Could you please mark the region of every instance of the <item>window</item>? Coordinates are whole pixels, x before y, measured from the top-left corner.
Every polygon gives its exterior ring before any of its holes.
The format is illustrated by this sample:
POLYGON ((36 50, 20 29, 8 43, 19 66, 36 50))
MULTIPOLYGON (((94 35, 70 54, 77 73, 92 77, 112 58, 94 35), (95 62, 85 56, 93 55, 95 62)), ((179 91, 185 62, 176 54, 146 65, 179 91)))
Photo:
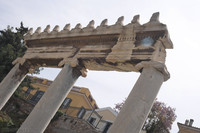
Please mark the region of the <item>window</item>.
POLYGON ((63 103, 61 107, 63 109, 68 107, 72 101, 72 99, 68 98, 66 98, 63 103))
POLYGON ((108 130, 112 124, 113 123, 107 122, 104 129, 102 133, 107 133, 108 130))
POLYGON ((88 121, 90 124, 94 125, 94 124, 96 120, 96 118, 90 117, 88 121))
POLYGON ((41 98, 44 94, 44 92, 42 91, 37 91, 33 97, 32 96, 31 101, 35 103, 36 104, 41 98))
POLYGON ((94 100, 92 98, 90 94, 88 97, 91 102, 94 100))
POLYGON ((31 88, 28 88, 25 92, 24 96, 28 96, 30 94, 31 88))
POLYGON ((82 119, 86 111, 84 107, 81 107, 81 108, 77 114, 77 117, 80 119, 82 119))

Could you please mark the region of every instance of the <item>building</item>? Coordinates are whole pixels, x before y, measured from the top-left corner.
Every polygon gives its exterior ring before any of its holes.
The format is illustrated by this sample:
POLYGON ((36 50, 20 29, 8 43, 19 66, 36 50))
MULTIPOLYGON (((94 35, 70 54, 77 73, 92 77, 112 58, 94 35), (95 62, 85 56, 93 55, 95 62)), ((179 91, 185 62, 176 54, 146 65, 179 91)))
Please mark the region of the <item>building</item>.
MULTIPOLYGON (((79 130, 84 130, 85 133, 89 130, 92 132, 100 132, 105 133, 107 132, 109 128, 115 120, 117 116, 117 114, 112 108, 108 107, 99 109, 97 105, 88 88, 74 86, 71 90, 61 106, 59 110, 65 114, 65 115, 60 118, 51 125, 51 123, 49 126, 46 132, 47 132, 51 133, 52 131, 57 132, 67 132, 65 131, 75 132, 79 130), (76 127, 73 129, 71 128, 72 125, 76 127), (79 124, 74 125, 74 122, 79 124), (85 130, 84 127, 88 127, 85 130), (70 122, 73 121, 72 123, 70 122)), ((50 85, 51 85, 52 81, 45 79, 36 77, 28 76, 27 77, 31 85, 23 86, 21 96, 24 99, 34 105, 38 102, 47 90, 50 85)))
MULTIPOLYGON (((114 122, 118 114, 118 113, 113 110, 113 109, 109 107, 104 107, 106 108, 101 108, 90 111, 87 111, 85 114, 83 118, 84 119, 92 125, 92 126, 96 128, 96 130, 102 133, 107 133, 107 132, 114 122)), ((146 133, 146 131, 140 131, 140 133, 146 133)))
POLYGON ((179 130, 179 132, 177 133, 200 133, 200 128, 199 128, 192 126, 194 121, 193 119, 189 119, 191 120, 187 120, 186 119, 185 124, 179 123, 180 122, 177 123, 179 130))
MULTIPOLYGON (((87 110, 98 109, 98 107, 88 88, 74 86, 71 90, 66 98, 60 108, 60 111, 74 117, 78 116, 78 118, 81 118, 87 110)), ((35 105, 40 99, 44 94, 47 89, 51 85, 52 81, 45 79, 39 78, 37 77, 27 76, 31 83, 30 84, 28 88, 28 86, 24 86, 22 89, 21 97, 26 100, 35 105)))
POLYGON ((87 112, 82 113, 83 117, 82 118, 76 117, 71 117, 70 115, 66 114, 60 117, 60 118, 49 125, 45 133, 63 133, 67 132, 74 133, 107 133, 107 132, 112 124, 115 120, 117 116, 117 114, 112 108, 108 107, 104 108, 89 110, 85 111, 87 112))
POLYGON ((117 116, 117 114, 112 108, 108 107, 104 108, 96 109, 92 111, 87 111, 83 119, 87 120, 90 124, 94 126, 97 130, 103 133, 106 133, 112 124, 115 120, 117 116))
MULTIPOLYGON (((117 116, 117 112, 115 112, 112 108, 108 107, 104 108, 98 108, 98 107, 88 88, 74 86, 69 93, 67 97, 66 97, 59 110, 65 114, 65 115, 62 116, 57 120, 49 125, 45 133, 62 133, 66 132, 75 133, 79 132, 84 133, 89 133, 87 132, 96 133, 107 133, 107 132, 115 120, 117 116)), ((30 85, 24 86, 23 85, 22 91, 20 94, 22 98, 26 100, 28 102, 34 105, 38 102, 47 90, 50 85, 51 85, 52 81, 45 79, 36 77, 28 76, 26 77, 30 80, 30 85)), ((145 131, 141 131, 140 133, 145 133, 145 131)))

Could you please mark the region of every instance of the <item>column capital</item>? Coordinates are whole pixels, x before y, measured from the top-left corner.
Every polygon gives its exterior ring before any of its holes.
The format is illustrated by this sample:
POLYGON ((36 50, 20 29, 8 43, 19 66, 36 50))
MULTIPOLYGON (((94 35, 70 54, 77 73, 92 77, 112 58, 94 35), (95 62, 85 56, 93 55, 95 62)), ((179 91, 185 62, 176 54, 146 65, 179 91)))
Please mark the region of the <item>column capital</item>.
POLYGON ((87 75, 87 70, 83 64, 82 61, 81 61, 76 58, 71 59, 67 58, 65 58, 59 62, 58 66, 61 67, 65 65, 65 64, 69 64, 72 68, 76 68, 81 74, 82 77, 86 77, 87 75))
POLYGON ((74 73, 80 74, 82 77, 86 77, 87 75, 87 70, 83 65, 79 65, 75 67, 71 67, 74 68, 74 73))
POLYGON ((156 69, 158 71, 162 73, 164 77, 164 81, 167 81, 170 77, 170 73, 169 73, 165 64, 157 61, 143 61, 139 63, 135 66, 138 71, 142 71, 143 68, 152 67, 156 69))
MULTIPOLYGON (((31 74, 35 72, 35 69, 41 67, 41 65, 37 64, 37 66, 32 64, 31 62, 26 59, 22 57, 19 57, 13 61, 12 64, 14 65, 19 64, 19 69, 26 71, 29 71, 27 72, 31 74)), ((44 64, 43 66, 45 66, 44 64)))

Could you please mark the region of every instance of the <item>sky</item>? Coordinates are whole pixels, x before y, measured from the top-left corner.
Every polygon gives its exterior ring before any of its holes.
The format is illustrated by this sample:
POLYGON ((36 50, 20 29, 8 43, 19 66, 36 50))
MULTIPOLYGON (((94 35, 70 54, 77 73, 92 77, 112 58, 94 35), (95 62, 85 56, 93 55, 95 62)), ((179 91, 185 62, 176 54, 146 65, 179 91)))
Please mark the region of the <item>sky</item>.
MULTIPOLYGON (((9 25, 17 28, 23 20, 24 25, 35 30, 36 28, 40 26, 44 29, 49 23, 52 29, 55 25, 59 25, 61 29, 70 22, 72 29, 77 23, 81 23, 84 28, 91 20, 95 20, 95 26, 99 25, 103 19, 108 18, 108 24, 111 25, 115 23, 119 16, 125 16, 124 24, 130 23, 133 17, 138 14, 140 15, 140 23, 143 24, 149 21, 151 15, 155 12, 160 12, 160 22, 161 22, 167 25, 171 39, 174 45, 174 49, 167 50, 166 65, 172 77, 168 81, 164 82, 157 96, 159 100, 176 109, 177 118, 172 127, 171 133, 178 133, 177 121, 178 122, 184 123, 186 119, 194 119, 194 126, 200 127, 200 108, 199 104, 200 100, 200 59, 199 61, 200 53, 200 38, 199 40, 200 22, 200 0, 140 0, 99 0, 101 1, 93 0, 33 0, 35 1, 27 0, 0 0, 0 30, 4 29, 9 25)), ((108 107, 106 106, 114 107, 114 104, 122 101, 129 94, 140 74, 133 72, 126 73, 120 72, 105 72, 89 71, 87 78, 79 78, 75 85, 89 88, 99 107, 108 107)), ((41 71, 41 74, 37 76, 53 80, 59 72, 59 69, 46 68, 45 70, 41 71)))

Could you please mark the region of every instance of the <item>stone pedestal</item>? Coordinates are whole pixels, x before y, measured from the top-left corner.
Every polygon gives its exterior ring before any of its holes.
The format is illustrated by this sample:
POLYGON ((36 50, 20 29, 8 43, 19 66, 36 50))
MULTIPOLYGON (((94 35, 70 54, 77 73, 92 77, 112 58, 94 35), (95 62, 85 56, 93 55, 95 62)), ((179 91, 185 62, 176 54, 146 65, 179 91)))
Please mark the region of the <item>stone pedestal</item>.
POLYGON ((156 65, 154 66, 145 64, 145 67, 140 64, 139 67, 143 67, 140 69, 143 69, 141 74, 134 87, 130 93, 122 109, 119 114, 114 123, 109 130, 108 133, 139 133, 146 119, 155 99, 162 84, 165 78, 164 79, 164 74, 159 70, 165 70, 161 67, 164 65, 158 63, 153 65, 156 65))
POLYGON ((22 125, 21 126, 17 132, 18 133, 40 133, 44 132, 50 121, 53 117, 70 91, 76 80, 77 80, 81 73, 75 69, 70 66, 71 65, 66 64, 61 71, 54 81, 50 86, 43 96, 34 108, 33 110, 22 125))
POLYGON ((0 111, 12 95, 23 80, 28 71, 29 70, 25 69, 18 63, 19 64, 16 64, 3 80, 0 84, 0 111))

